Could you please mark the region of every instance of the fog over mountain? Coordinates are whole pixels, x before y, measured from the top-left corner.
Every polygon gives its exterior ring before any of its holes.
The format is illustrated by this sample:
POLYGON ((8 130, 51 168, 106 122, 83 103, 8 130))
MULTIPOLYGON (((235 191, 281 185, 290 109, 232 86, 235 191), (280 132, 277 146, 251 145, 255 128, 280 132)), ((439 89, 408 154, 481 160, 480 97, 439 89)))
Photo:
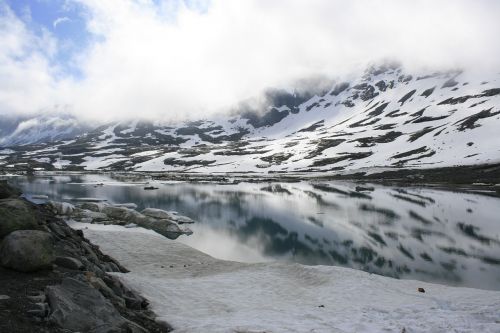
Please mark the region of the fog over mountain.
POLYGON ((220 114, 191 121, 170 122, 135 120, 112 121, 100 126, 86 127, 72 117, 35 118, 22 122, 15 131, 0 143, 9 149, 0 150, 0 169, 55 170, 97 170, 221 172, 335 172, 379 167, 402 168, 428 168, 499 163, 500 151, 495 137, 500 127, 500 74, 489 74, 480 80, 461 71, 408 73, 395 62, 367 68, 363 75, 351 81, 317 82, 306 90, 268 90, 259 103, 243 102, 230 114, 220 114))
POLYGON ((233 1, 221 0, 204 1, 156 0, 74 0, 33 3, 22 1, 0 0, 0 115, 11 117, 47 113, 63 113, 97 122, 142 118, 150 120, 170 121, 205 117, 239 108, 242 102, 259 106, 265 99, 265 90, 271 88, 295 91, 304 80, 324 78, 328 81, 349 81, 360 76, 368 64, 390 59, 401 61, 406 72, 417 72, 425 68, 429 71, 462 68, 478 78, 500 70, 500 45, 496 42, 500 24, 500 2, 484 0, 403 1, 399 0, 365 1, 296 0, 282 1, 250 0, 233 1), (53 17, 38 17, 31 7, 46 3, 54 5, 53 17))

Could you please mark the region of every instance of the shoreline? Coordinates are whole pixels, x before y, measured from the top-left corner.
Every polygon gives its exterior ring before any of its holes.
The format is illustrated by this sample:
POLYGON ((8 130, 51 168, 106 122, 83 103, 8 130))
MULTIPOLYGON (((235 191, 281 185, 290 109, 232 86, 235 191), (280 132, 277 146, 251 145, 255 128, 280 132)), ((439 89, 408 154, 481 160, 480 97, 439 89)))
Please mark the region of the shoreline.
POLYGON ((383 331, 400 332, 442 332, 453 330, 474 330, 486 332, 496 332, 500 326, 500 321, 495 316, 500 305, 500 291, 448 286, 412 280, 395 279, 348 268, 332 266, 306 266, 298 264, 273 262, 248 264, 216 259, 179 242, 165 239, 149 232, 112 226, 78 224, 72 226, 83 230, 86 236, 131 269, 130 273, 117 275, 151 300, 153 308, 162 319, 169 321, 177 332, 310 332, 379 332, 383 331))
MULTIPOLYGON (((3 236, 1 253, 2 266, 0 269, 0 331, 11 332, 66 332, 70 331, 93 332, 127 332, 138 333, 151 332, 162 333, 171 331, 171 327, 166 323, 157 321, 155 315, 149 308, 149 301, 112 275, 111 272, 129 272, 119 262, 103 252, 85 237, 82 232, 69 227, 66 222, 56 216, 50 205, 37 205, 18 197, 19 192, 0 184, 2 194, 14 190, 10 195, 3 195, 0 200, 0 209, 10 208, 13 214, 17 214, 25 221, 32 217, 35 223, 29 226, 19 224, 14 226, 12 231, 3 236), (50 243, 50 247, 45 249, 50 259, 43 265, 28 267, 37 264, 36 260, 41 260, 37 254, 39 241, 36 236, 46 236, 50 243), (20 234, 33 238, 30 244, 12 241, 14 235, 20 234), (12 260, 7 261, 7 244, 17 249, 12 260)), ((3 215, 0 219, 3 233, 8 222, 3 215)))
POLYGON ((345 181, 363 184, 371 183, 389 186, 401 186, 431 188, 500 197, 500 163, 456 166, 434 168, 374 168, 344 171, 317 172, 257 173, 202 173, 184 172, 130 171, 108 170, 70 171, 38 171, 31 173, 24 171, 19 171, 15 173, 1 174, 7 170, 0 170, 0 177, 19 176, 27 176, 48 177, 62 175, 108 175, 126 179, 150 179, 154 181, 164 181, 207 182, 219 185, 236 184, 243 182, 261 183, 278 182, 284 182, 289 183, 305 181, 315 182, 328 181, 345 181))
MULTIPOLYGON (((119 283, 134 293, 141 304, 152 304, 144 309, 120 309, 132 312, 121 314, 130 319, 139 319, 144 310, 148 314, 144 320, 153 326, 146 328, 151 332, 166 332, 173 328, 177 332, 304 332, 314 328, 317 332, 343 332, 347 331, 378 332, 386 330, 398 332, 435 332, 437 328, 444 332, 452 328, 480 330, 486 333, 496 332, 500 325, 494 314, 500 307, 500 291, 450 286, 406 279, 395 279, 348 268, 333 266, 306 266, 298 264, 273 262, 250 264, 216 259, 190 247, 141 228, 127 228, 117 225, 69 223, 57 218, 56 224, 62 231, 56 232, 49 228, 61 240, 73 239, 73 235, 83 242, 90 239, 89 249, 99 258, 118 266, 114 273, 102 275, 97 269, 89 278, 84 274, 90 286, 102 293, 106 286, 119 283), (130 270, 127 274, 120 263, 130 270), (103 284, 96 280, 100 274, 103 284), (479 314, 473 309, 481 309, 479 314)), ((36 274, 38 289, 45 289, 50 284, 59 284, 69 277, 81 274, 82 269, 72 273, 65 268, 52 267, 50 279, 36 274)), ((47 326, 47 311, 37 322, 24 319, 42 332, 59 332, 55 327, 47 326)), ((58 216, 70 206, 52 204, 52 209, 46 212, 50 218, 55 218, 55 208, 58 216)), ((108 294, 109 300, 116 306, 115 296, 108 294)), ((89 208, 100 205, 94 203, 85 207, 89 208)), ((36 206, 43 210, 51 206, 36 206)), ((89 251, 85 256, 93 257, 89 251)), ((126 206, 119 211, 126 212, 126 206)))

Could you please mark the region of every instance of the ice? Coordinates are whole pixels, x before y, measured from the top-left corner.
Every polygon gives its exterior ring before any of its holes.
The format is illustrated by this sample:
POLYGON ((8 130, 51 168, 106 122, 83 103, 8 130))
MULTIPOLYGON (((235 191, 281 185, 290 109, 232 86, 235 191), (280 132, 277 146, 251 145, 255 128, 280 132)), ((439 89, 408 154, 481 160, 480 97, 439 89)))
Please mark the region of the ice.
POLYGON ((139 228, 128 229, 117 226, 88 225, 73 222, 72 227, 84 229, 85 236, 107 253, 115 258, 132 272, 125 274, 115 273, 124 281, 148 298, 159 318, 172 324, 176 332, 400 332, 473 332, 500 333, 500 292, 475 289, 450 287, 411 280, 399 280, 345 268, 326 266, 308 266, 284 263, 264 263, 246 264, 215 259, 176 241, 168 240, 152 232, 139 228), (417 288, 424 288, 425 293, 418 292, 417 288))

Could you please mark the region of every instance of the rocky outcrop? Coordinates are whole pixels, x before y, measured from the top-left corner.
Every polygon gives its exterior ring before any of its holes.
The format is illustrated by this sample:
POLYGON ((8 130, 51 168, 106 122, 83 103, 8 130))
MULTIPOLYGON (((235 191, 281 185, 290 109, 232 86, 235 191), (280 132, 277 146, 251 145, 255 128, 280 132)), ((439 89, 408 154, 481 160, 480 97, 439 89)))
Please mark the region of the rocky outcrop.
MULTIPOLYGON (((150 310, 148 301, 120 281, 118 277, 109 275, 108 272, 125 273, 129 272, 115 260, 101 252, 99 248, 84 238, 81 230, 74 230, 68 226, 64 220, 55 215, 56 212, 64 217, 88 215, 91 220, 110 219, 106 214, 83 209, 66 203, 53 203, 49 205, 35 205, 14 195, 0 201, 0 229, 5 233, 0 236, 0 293, 2 303, 0 305, 0 332, 93 332, 162 333, 171 331, 171 327, 165 323, 157 322, 154 313, 150 310), (5 305, 10 311, 3 311, 5 305)), ((11 188, 1 189, 6 185, 0 183, 0 193, 14 193, 11 188)))
POLYGON ((0 261, 2 266, 22 272, 31 272, 50 267, 55 258, 53 240, 51 234, 42 231, 32 230, 19 230, 11 233, 5 237, 0 248, 0 261))
POLYGON ((50 202, 49 204, 55 214, 60 215, 63 219, 76 221, 85 223, 108 224, 112 224, 133 227, 137 226, 152 230, 170 239, 175 239, 182 235, 189 235, 193 232, 183 224, 195 223, 188 217, 179 215, 175 212, 171 212, 159 209, 149 208, 145 209, 141 212, 123 205, 114 205, 102 202, 84 202, 80 203, 76 206, 66 203, 56 202, 50 202))

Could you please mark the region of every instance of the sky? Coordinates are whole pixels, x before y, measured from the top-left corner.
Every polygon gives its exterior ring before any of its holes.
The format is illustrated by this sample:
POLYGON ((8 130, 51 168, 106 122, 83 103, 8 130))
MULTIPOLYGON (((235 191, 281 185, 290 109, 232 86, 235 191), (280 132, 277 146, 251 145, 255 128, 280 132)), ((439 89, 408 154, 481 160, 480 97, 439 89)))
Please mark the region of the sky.
POLYGON ((257 96, 268 87, 290 88, 299 80, 315 77, 346 77, 368 64, 388 59, 400 60, 408 70, 427 68, 444 70, 458 67, 479 72, 500 70, 500 44, 497 37, 500 32, 500 1, 490 0, 166 0, 0 0, 0 115, 52 113, 69 113, 84 118, 101 120, 142 118, 155 119, 177 119, 187 117, 204 117, 230 108, 243 100, 257 96))

